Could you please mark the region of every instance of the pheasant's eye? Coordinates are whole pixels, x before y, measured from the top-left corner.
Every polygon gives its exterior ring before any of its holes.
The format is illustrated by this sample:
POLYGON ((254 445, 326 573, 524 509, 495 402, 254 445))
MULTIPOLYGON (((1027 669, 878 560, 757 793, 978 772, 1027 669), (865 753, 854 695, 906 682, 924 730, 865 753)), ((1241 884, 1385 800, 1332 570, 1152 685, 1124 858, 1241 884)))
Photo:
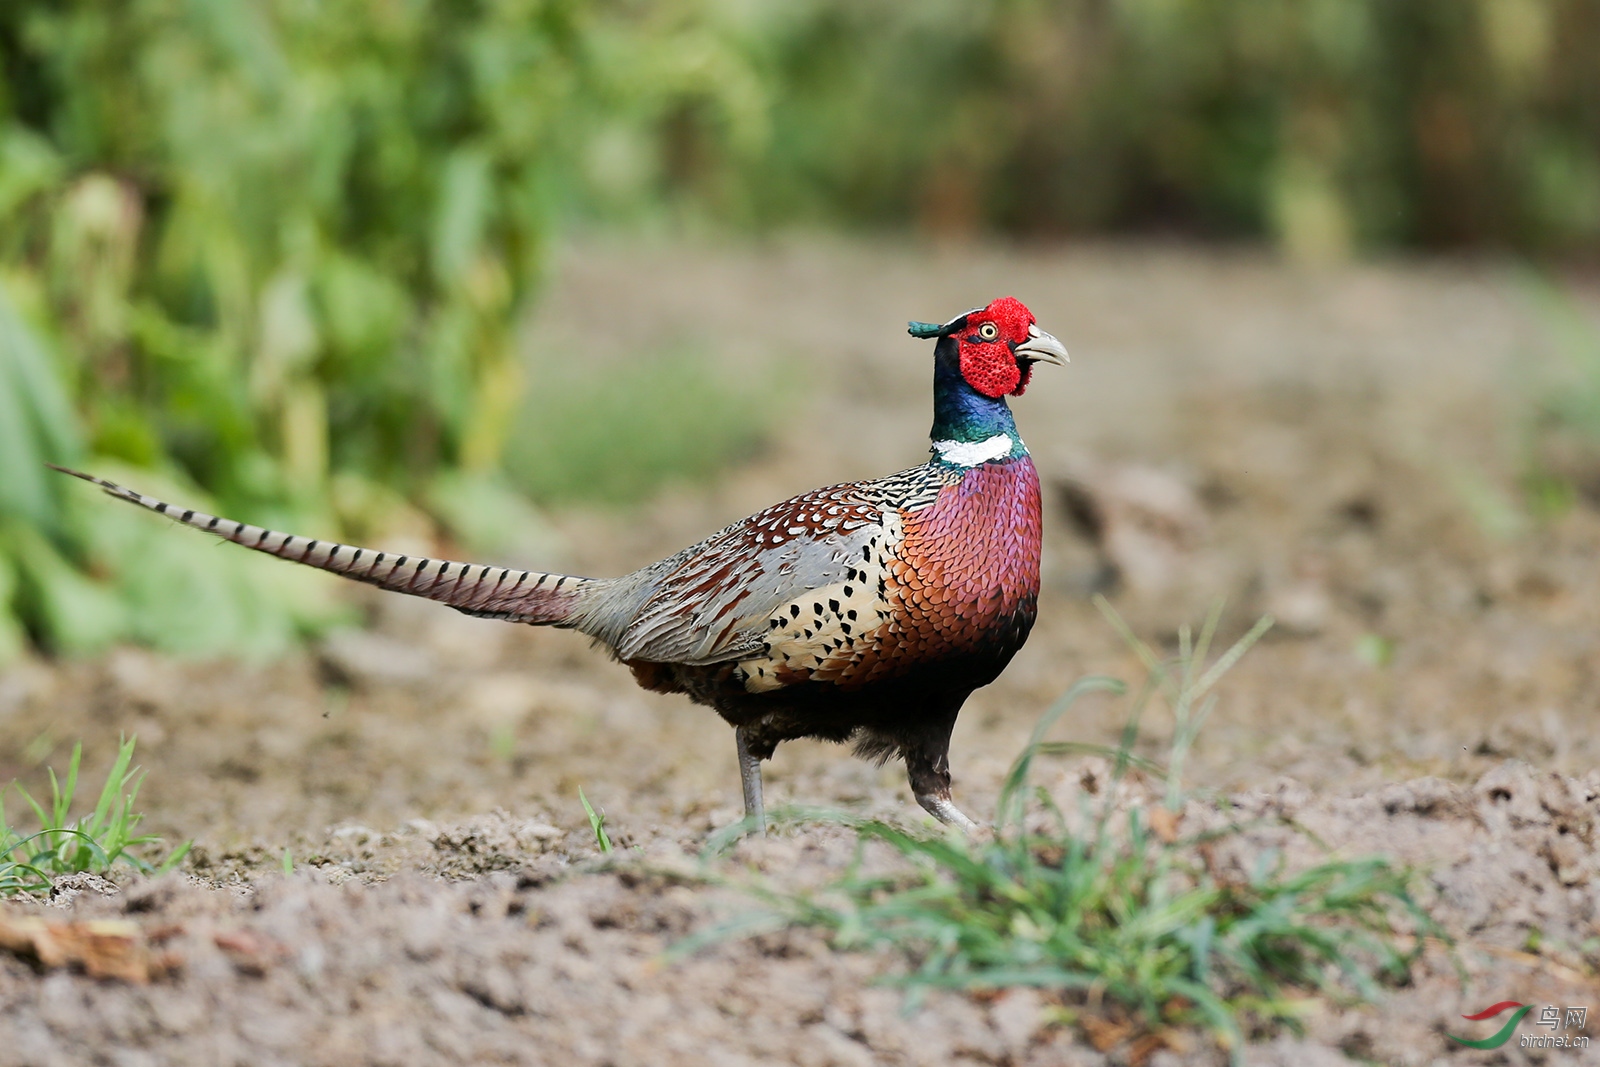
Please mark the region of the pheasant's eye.
POLYGON ((999 333, 997 325, 992 322, 986 322, 981 325, 978 332, 980 337, 986 341, 992 341, 996 339, 999 333))

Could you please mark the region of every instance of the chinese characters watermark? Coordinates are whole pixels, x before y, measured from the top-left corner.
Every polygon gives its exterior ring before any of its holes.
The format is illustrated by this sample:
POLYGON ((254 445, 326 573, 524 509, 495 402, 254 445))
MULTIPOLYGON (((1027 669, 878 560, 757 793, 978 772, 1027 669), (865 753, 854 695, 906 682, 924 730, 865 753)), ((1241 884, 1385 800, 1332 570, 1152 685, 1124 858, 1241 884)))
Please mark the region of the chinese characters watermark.
POLYGON ((1589 1048, 1590 1039, 1586 1034, 1569 1032, 1583 1030, 1586 1022, 1587 1006, 1568 1006, 1563 1009, 1555 1005, 1547 1005, 1540 1009, 1537 1025, 1552 1030, 1552 1034, 1520 1034, 1519 1048, 1589 1048))

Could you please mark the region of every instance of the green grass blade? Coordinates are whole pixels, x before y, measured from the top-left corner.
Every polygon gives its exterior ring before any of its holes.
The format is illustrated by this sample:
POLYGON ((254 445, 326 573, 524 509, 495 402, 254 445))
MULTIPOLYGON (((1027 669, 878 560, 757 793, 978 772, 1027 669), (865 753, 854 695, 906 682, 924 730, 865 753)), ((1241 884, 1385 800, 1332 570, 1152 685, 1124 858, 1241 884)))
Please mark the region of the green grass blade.
POLYGON ((1194 696, 1198 697, 1204 694, 1232 668, 1239 660, 1274 624, 1274 618, 1268 614, 1258 619, 1252 628, 1221 656, 1194 687, 1194 696))
POLYGON ((21 786, 13 783, 13 787, 24 799, 32 809, 41 826, 47 830, 57 824, 46 813, 43 808, 32 796, 28 791, 21 786))
MULTIPOLYGON (((107 828, 113 806, 121 795, 130 775, 134 773, 129 770, 135 743, 134 738, 125 738, 120 740, 118 753, 103 785, 90 821, 91 833, 107 828)), ((132 799, 130 795, 128 804, 124 809, 124 817, 132 799)))
POLYGON ((605 825, 605 818, 603 813, 597 811, 587 799, 580 786, 579 791, 580 802, 587 816, 594 836, 598 846, 603 854, 610 854, 613 850, 613 846, 605 825))
POLYGON ((1075 682, 1037 721, 1027 744, 1014 762, 1002 786, 998 806, 997 826, 1002 828, 1014 820, 1019 810, 1019 798, 1026 785, 1031 766, 1045 735, 1064 714, 1083 696, 1091 692, 1122 693, 1125 689, 1123 683, 1115 679, 1101 676, 1092 676, 1075 682))
POLYGON ((1164 777, 1167 769, 1153 760, 1128 752, 1120 747, 1082 742, 1061 741, 1063 742, 1044 742, 1039 745, 1036 755, 1093 755, 1111 760, 1124 759, 1130 766, 1158 777, 1164 777))
POLYGON ((186 841, 176 849, 164 860, 155 866, 154 873, 163 874, 176 869, 189 854, 193 845, 193 839, 186 841))
POLYGON ((77 781, 81 764, 82 746, 81 742, 76 742, 70 759, 67 783, 64 789, 59 787, 53 767, 49 771, 52 788, 53 827, 65 827, 72 802, 76 794, 77 781))

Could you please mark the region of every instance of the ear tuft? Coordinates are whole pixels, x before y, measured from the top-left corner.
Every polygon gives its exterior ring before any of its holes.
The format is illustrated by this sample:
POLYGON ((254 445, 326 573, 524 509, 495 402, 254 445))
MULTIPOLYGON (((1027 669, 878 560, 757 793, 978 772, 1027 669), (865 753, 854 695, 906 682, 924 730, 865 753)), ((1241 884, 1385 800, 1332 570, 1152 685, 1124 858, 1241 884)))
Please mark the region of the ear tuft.
POLYGON ((965 328, 970 315, 981 309, 974 309, 960 315, 941 325, 915 321, 908 322, 908 332, 911 336, 921 339, 932 339, 951 335, 965 328))

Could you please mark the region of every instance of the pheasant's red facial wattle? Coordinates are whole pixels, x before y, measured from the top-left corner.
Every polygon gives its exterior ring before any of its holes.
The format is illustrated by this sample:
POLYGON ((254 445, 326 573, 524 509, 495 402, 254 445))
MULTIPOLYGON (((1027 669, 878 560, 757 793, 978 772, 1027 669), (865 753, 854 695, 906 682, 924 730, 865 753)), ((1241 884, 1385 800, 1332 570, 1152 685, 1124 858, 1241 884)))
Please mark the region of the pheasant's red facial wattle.
POLYGON ((1001 297, 982 309, 969 313, 964 327, 955 333, 959 347, 961 373, 971 387, 989 397, 998 398, 1008 394, 1022 395, 1031 377, 1031 361, 1017 359, 1015 349, 1029 340, 1029 331, 1035 322, 1034 315, 1015 297, 1001 297))

